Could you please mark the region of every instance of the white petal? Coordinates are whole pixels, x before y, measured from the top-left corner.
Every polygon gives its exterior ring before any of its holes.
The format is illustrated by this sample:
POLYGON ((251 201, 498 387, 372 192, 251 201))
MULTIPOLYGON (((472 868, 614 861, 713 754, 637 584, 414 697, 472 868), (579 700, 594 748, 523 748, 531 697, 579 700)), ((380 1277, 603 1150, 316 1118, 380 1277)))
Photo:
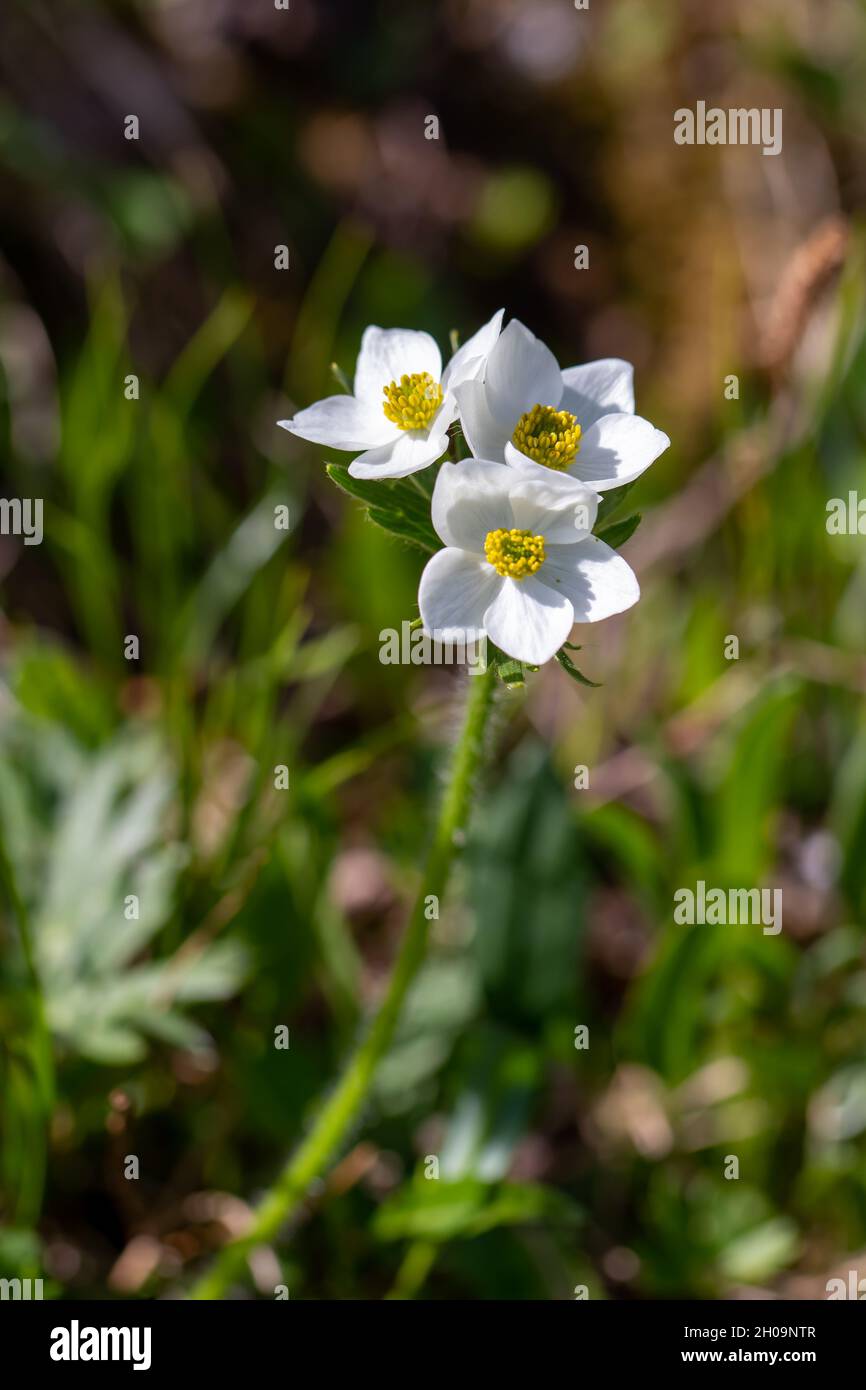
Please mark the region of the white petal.
POLYGON ((505 461, 507 465, 517 470, 540 476, 540 470, 550 471, 523 453, 510 441, 505 444, 504 455, 505 461))
POLYGON ((354 460, 349 467, 349 472, 352 476, 363 479, 402 478, 429 466, 443 455, 447 446, 447 433, 429 434, 425 431, 401 431, 397 438, 379 448, 369 450, 354 460))
POLYGON ((573 625, 573 608, 566 595, 557 592, 540 581, 540 574, 521 580, 506 579, 501 589, 484 614, 483 625, 492 641, 510 656, 533 665, 540 665, 551 659, 567 638, 573 625))
POLYGON ((537 403, 557 407, 563 392, 562 375, 555 358, 548 348, 519 321, 513 319, 500 336, 488 358, 484 381, 490 412, 511 434, 520 416, 537 403))
POLYGON ((619 412, 634 413, 633 366, 622 359, 608 358, 565 369, 562 374, 565 387, 560 406, 574 414, 585 432, 602 415, 619 412))
POLYGON ((439 641, 453 641, 466 632, 477 634, 483 630, 484 613, 495 597, 497 591, 505 582, 486 561, 459 549, 447 548, 436 553, 428 562, 421 576, 418 599, 424 630, 430 635, 436 634, 439 641))
POLYGON ((463 432, 472 454, 477 458, 503 461, 505 445, 514 429, 505 427, 495 420, 490 412, 485 388, 480 381, 469 381, 457 386, 455 390, 463 432))
MULTIPOLYGON (((572 501, 568 516, 556 519, 555 530, 545 534, 549 539, 560 543, 578 541, 587 534, 595 523, 600 498, 594 488, 588 486, 577 476, 575 468, 563 473, 548 468, 525 455, 510 442, 505 446, 505 462, 512 469, 530 479, 534 479, 541 483, 546 483, 552 479, 567 479, 572 483, 578 483, 584 491, 572 501)), ((519 521, 519 526, 529 529, 529 521, 519 521)))
POLYGON ((638 601, 641 592, 637 579, 627 562, 613 549, 596 537, 591 536, 576 544, 547 547, 545 561, 536 578, 570 600, 574 613, 574 622, 595 622, 623 611, 638 601))
POLYGON ((442 379, 443 390, 452 389, 461 382, 477 377, 484 367, 487 356, 492 349, 500 334, 504 309, 501 309, 481 328, 455 352, 445 369, 442 379))
POLYGON ((431 437, 441 435, 445 436, 447 445, 447 433, 450 426, 458 417, 458 404, 454 392, 446 392, 443 398, 442 404, 430 423, 429 430, 431 437))
POLYGON ((404 375, 428 372, 436 382, 440 382, 442 367, 440 351, 434 339, 425 332, 402 329, 386 329, 370 326, 364 332, 356 368, 354 387, 355 395, 360 399, 382 409, 384 388, 404 375))
POLYGON ((516 475, 502 464, 483 460, 467 459, 455 464, 445 463, 438 474, 432 497, 431 516, 433 526, 446 545, 483 555, 485 538, 489 531, 504 528, 510 529, 514 524, 509 494, 516 475))
POLYGON ((524 475, 518 477, 510 493, 511 506, 516 527, 544 536, 546 543, 574 544, 588 535, 595 523, 599 499, 596 493, 565 473, 559 473, 528 461, 538 473, 526 470, 524 475))
POLYGON ((349 395, 337 395, 320 401, 296 414, 292 419, 278 422, 280 426, 299 437, 309 441, 338 449, 350 450, 365 449, 382 444, 397 434, 397 427, 382 414, 379 420, 364 403, 349 395))
POLYGON ((624 413, 604 415, 581 436, 580 448, 570 473, 598 491, 618 487, 640 476, 670 444, 669 437, 642 418, 624 413))

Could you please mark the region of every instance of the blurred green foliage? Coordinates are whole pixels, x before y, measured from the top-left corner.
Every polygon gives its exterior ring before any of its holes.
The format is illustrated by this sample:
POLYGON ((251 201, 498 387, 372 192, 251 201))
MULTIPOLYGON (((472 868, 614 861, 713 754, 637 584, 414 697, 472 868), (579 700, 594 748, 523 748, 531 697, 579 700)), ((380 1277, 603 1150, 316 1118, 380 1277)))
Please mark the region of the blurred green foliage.
MULTIPOLYGON (((420 550, 393 542, 329 482, 317 451, 279 432, 274 422, 332 389, 330 363, 349 373, 366 322, 470 333, 501 303, 552 344, 564 364, 611 354, 636 362, 639 410, 672 435, 673 446, 606 522, 620 545, 642 513, 631 555, 645 592, 628 619, 581 633, 580 669, 602 689, 581 690, 556 666, 503 700, 464 865, 360 1127, 338 1168, 252 1280, 263 1298, 281 1275, 295 1298, 573 1298, 729 1295, 747 1288, 822 1298, 827 1276, 866 1259, 866 754, 863 537, 826 534, 826 502, 862 485, 866 419, 863 246, 857 216, 864 175, 864 9, 844 3, 706 6, 614 0, 583 15, 553 0, 397 6, 124 3, 55 8, 13 0, 0 23, 6 91, 0 103, 0 171, 8 214, 0 281, 0 437, 5 495, 45 497, 44 546, 1 537, 0 719, 0 1274, 45 1275, 51 1292, 93 1298, 152 1295, 179 1284, 227 1235, 238 1209, 273 1180, 378 995, 416 878, 459 683, 449 671, 380 665, 379 631, 415 617, 420 550), (671 140, 672 110, 697 100, 785 107, 786 154, 679 148, 671 140), (784 888, 784 931, 674 924, 673 891, 696 883, 784 888), (427 112, 441 112, 443 140, 423 140, 427 112), (137 146, 121 133, 130 105, 142 122, 137 146), (590 246, 590 272, 573 269, 576 245, 590 246), (273 269, 277 244, 289 245, 291 270, 273 269), (140 1156, 139 1182, 122 1177, 129 1153, 140 1156)), ((417 493, 405 490, 407 540, 430 542, 417 493)), ((331 477, 358 493, 334 455, 331 477)))

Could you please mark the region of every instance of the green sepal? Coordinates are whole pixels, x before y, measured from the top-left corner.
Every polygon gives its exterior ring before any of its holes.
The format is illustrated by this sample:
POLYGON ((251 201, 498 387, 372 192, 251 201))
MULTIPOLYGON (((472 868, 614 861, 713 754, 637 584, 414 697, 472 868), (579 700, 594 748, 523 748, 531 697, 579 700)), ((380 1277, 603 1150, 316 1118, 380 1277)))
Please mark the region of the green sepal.
POLYGON ((525 685, 525 671, 523 663, 511 658, 502 656, 495 663, 498 676, 508 689, 520 688, 525 685))
POLYGON ((386 531, 430 554, 443 547, 431 524, 429 503, 409 479, 372 480, 358 479, 351 476, 346 466, 330 462, 325 468, 329 478, 342 490, 363 504, 371 521, 386 531))

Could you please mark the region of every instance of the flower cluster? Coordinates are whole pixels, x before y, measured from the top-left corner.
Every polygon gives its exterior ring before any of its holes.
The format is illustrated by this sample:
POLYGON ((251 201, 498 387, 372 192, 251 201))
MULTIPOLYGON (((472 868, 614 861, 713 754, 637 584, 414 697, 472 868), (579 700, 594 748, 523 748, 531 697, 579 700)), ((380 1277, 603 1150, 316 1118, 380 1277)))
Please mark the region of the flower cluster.
POLYGON ((347 472, 355 480, 400 480, 439 464, 433 490, 418 489, 429 501, 431 525, 442 546, 429 560, 421 577, 418 602, 424 631, 444 641, 459 641, 469 632, 483 632, 509 657, 536 667, 561 652, 574 624, 594 622, 627 609, 640 598, 636 576, 615 549, 593 532, 604 492, 629 485, 669 446, 669 438, 635 413, 631 364, 611 358, 561 370, 552 352, 517 319, 502 328, 502 310, 452 355, 444 370, 438 345, 426 332, 370 327, 364 332, 352 393, 328 397, 279 424, 302 439, 355 454, 347 472), (471 456, 459 458, 463 440, 471 456))

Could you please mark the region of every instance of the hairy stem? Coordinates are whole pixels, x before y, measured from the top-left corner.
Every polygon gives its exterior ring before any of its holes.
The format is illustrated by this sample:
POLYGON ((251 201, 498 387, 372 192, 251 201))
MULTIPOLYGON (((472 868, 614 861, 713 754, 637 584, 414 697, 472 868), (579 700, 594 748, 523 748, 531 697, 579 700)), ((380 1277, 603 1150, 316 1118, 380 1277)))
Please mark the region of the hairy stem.
POLYGON ((246 1234, 224 1247, 208 1272, 191 1288, 190 1297, 200 1300, 219 1299, 242 1268, 253 1248, 273 1240, 313 1183, 329 1166, 366 1098, 378 1064, 391 1043, 406 995, 425 958, 429 929, 427 909, 429 899, 443 894, 470 806, 473 783, 481 761, 486 727, 493 700, 495 674, 492 667, 470 677, 464 725, 452 757, 451 767, 419 892, 382 1002, 364 1038, 350 1058, 339 1082, 323 1105, 307 1135, 261 1203, 246 1234))
POLYGON ((461 445, 464 443, 463 434, 459 427, 456 423, 449 427, 448 438, 448 456, 451 461, 455 463, 461 460, 463 456, 461 445))

